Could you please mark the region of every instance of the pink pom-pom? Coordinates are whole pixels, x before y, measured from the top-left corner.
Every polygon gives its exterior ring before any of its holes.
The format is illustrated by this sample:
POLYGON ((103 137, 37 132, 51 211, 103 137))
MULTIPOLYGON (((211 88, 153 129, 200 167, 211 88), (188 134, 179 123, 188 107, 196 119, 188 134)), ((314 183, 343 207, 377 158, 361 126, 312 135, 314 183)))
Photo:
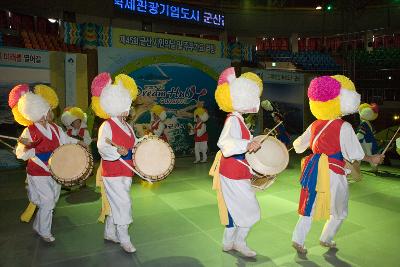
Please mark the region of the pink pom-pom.
POLYGON ((341 86, 339 82, 333 78, 329 76, 323 76, 315 78, 311 81, 309 88, 308 89, 308 96, 310 100, 317 101, 325 102, 329 100, 331 100, 335 98, 340 94, 340 90, 341 86))
POLYGON ((224 83, 229 83, 236 78, 235 71, 234 67, 230 67, 225 70, 220 74, 218 82, 218 85, 220 85, 224 83))
POLYGON ((91 86, 91 92, 92 96, 97 96, 98 98, 101 94, 101 93, 105 86, 107 86, 110 82, 111 84, 111 77, 109 73, 104 72, 99 74, 93 79, 91 86))
POLYGON ((11 109, 14 108, 15 104, 16 106, 18 102, 20 98, 20 97, 29 91, 29 85, 27 84, 21 84, 16 86, 10 91, 9 96, 8 103, 11 109))

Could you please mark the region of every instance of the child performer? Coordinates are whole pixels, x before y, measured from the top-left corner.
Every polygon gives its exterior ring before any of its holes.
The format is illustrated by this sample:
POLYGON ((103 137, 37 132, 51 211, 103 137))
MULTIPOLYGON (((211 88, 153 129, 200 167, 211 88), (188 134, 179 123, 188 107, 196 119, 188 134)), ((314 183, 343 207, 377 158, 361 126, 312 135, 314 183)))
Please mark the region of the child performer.
POLYGON ((208 140, 208 135, 206 127, 206 122, 209 118, 208 113, 206 109, 202 107, 197 107, 194 111, 194 119, 196 123, 194 127, 191 128, 189 133, 190 135, 194 135, 195 143, 195 159, 194 163, 205 162, 207 162, 207 152, 208 148, 207 144, 208 140), (203 155, 203 159, 201 160, 200 152, 203 155))
POLYGON ((134 253, 136 249, 131 242, 128 230, 129 225, 132 223, 132 212, 130 194, 133 173, 128 166, 133 166, 132 153, 132 149, 137 141, 132 127, 125 121, 130 109, 133 100, 135 100, 138 94, 138 90, 136 84, 133 79, 124 74, 120 74, 115 77, 115 81, 113 84, 109 73, 101 73, 93 80, 91 88, 92 96, 92 107, 97 116, 106 119, 101 126, 99 130, 97 145, 100 154, 102 158, 101 165, 101 173, 102 185, 105 190, 105 195, 103 200, 110 209, 105 212, 107 216, 105 222, 104 239, 120 244, 123 250, 129 253, 134 253))
POLYGON ((239 78, 236 78, 234 68, 229 68, 220 75, 215 96, 217 103, 221 110, 229 113, 226 120, 217 144, 221 151, 217 155, 210 173, 214 176, 213 188, 217 190, 221 223, 225 226, 225 231, 223 237, 223 251, 235 250, 247 257, 256 257, 256 252, 249 248, 246 243, 246 238, 251 228, 260 218, 260 208, 256 198, 255 191, 251 185, 252 174, 245 159, 245 153, 255 151, 260 148, 261 144, 256 141, 251 141, 252 137, 248 128, 246 126, 242 114, 253 113, 257 113, 260 106, 260 97, 263 87, 261 79, 255 74, 250 72, 242 74, 239 78))
POLYGON ((303 153, 309 146, 314 154, 307 156, 302 164, 302 175, 300 181, 302 187, 298 211, 300 217, 292 235, 293 246, 298 252, 303 254, 307 253, 304 243, 311 226, 313 220, 327 220, 320 238, 321 246, 332 248, 337 246, 333 239, 348 213, 348 186, 346 178, 348 171, 345 167, 345 161, 363 160, 377 164, 382 162, 384 155, 365 155, 354 131, 350 124, 342 120, 340 117, 357 112, 361 96, 356 91, 353 82, 346 77, 341 75, 319 77, 312 80, 308 89, 308 95, 312 114, 317 118, 300 137, 293 142, 296 153, 303 153))
POLYGON ((50 156, 55 149, 64 144, 73 143, 77 143, 79 141, 68 136, 63 132, 62 128, 51 122, 52 113, 51 109, 58 106, 58 98, 53 89, 45 85, 36 85, 31 92, 27 84, 22 84, 17 86, 12 89, 9 95, 9 104, 12 109, 15 120, 22 125, 27 126, 21 135, 19 141, 16 151, 17 158, 28 161, 27 166, 28 195, 30 202, 39 207, 33 226, 34 231, 46 242, 53 242, 55 239, 51 231, 53 211, 59 198, 61 186, 52 177, 48 167, 48 161, 50 156))

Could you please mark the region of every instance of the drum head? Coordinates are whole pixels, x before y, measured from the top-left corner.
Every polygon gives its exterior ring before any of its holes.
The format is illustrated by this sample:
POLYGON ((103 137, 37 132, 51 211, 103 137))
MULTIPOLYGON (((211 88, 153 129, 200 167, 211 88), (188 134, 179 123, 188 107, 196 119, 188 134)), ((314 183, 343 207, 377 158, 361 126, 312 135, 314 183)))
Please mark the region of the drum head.
POLYGON ((90 156, 87 150, 80 145, 72 144, 68 144, 59 147, 54 151, 49 160, 49 167, 52 174, 56 180, 62 184, 69 185, 74 185, 76 180, 78 180, 88 172, 88 168, 92 167, 90 160, 91 160, 90 156))
MULTIPOLYGON (((287 149, 284 144, 274 137, 270 136, 262 143, 261 148, 257 152, 253 153, 246 153, 246 159, 252 168, 257 172, 263 175, 274 175, 279 173, 283 171, 287 166, 289 162, 289 154, 287 149)), ((255 140, 259 140, 265 136, 258 136, 253 139, 255 140)))
POLYGON ((170 148, 169 144, 158 138, 152 137, 143 140, 135 146, 134 155, 134 164, 136 169, 145 177, 154 180, 161 180, 165 178, 172 170, 175 162, 175 157, 171 147, 170 148))

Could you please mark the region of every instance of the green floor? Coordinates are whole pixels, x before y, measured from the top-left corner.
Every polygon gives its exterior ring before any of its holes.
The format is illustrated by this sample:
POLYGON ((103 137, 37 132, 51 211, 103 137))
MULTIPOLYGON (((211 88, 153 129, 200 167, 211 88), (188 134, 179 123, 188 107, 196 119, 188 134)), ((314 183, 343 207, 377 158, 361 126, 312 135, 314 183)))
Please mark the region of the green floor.
POLYGON ((175 170, 166 180, 155 185, 151 188, 141 185, 136 180, 132 190, 134 221, 130 229, 132 240, 137 249, 137 253, 130 255, 123 252, 118 245, 103 242, 103 225, 97 222, 100 205, 99 194, 94 191, 94 180, 90 179, 88 189, 71 193, 63 191, 55 212, 53 227, 56 242, 50 245, 43 242, 31 231, 31 224, 19 223, 19 216, 27 203, 23 171, 10 171, 0 173, 0 266, 183 266, 347 266, 400 266, 400 170, 395 168, 382 168, 395 174, 387 173, 380 177, 365 174, 363 182, 350 184, 351 197, 348 217, 336 239, 340 251, 328 251, 318 245, 318 239, 323 223, 315 223, 308 237, 307 245, 309 253, 307 258, 299 258, 291 247, 291 234, 297 219, 297 202, 299 194, 298 178, 299 174, 297 159, 292 160, 292 166, 281 175, 275 184, 266 191, 257 193, 262 211, 262 219, 251 231, 248 240, 248 245, 259 253, 255 260, 244 259, 234 253, 228 254, 221 251, 221 240, 223 228, 219 223, 214 193, 211 189, 211 179, 207 175, 210 164, 192 165, 192 159, 177 159, 175 170))

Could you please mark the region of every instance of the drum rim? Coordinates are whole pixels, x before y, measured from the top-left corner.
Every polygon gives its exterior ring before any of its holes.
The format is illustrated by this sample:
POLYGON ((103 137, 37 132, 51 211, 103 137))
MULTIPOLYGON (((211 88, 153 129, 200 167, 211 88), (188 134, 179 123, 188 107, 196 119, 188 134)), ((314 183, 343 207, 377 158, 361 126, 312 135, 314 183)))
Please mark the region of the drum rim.
POLYGON ((80 181, 85 180, 89 177, 94 167, 93 157, 89 150, 82 146, 77 144, 65 144, 56 148, 52 153, 50 157, 48 162, 49 162, 48 166, 52 177, 55 180, 60 184, 66 186, 73 186, 79 184, 80 181), (60 177, 54 173, 53 169, 51 167, 51 159, 56 151, 60 150, 60 148, 66 146, 70 146, 79 147, 83 151, 87 152, 85 154, 88 159, 89 159, 87 163, 88 163, 86 167, 86 171, 80 173, 80 175, 72 177, 72 179, 67 182, 64 180, 60 179, 60 177))
POLYGON ((134 147, 133 158, 133 162, 136 170, 140 175, 153 181, 160 181, 166 178, 172 171, 174 167, 175 163, 175 155, 173 150, 171 146, 166 142, 162 139, 155 136, 149 136, 139 141, 134 147), (137 147, 142 143, 150 139, 154 139, 163 143, 167 144, 167 146, 171 154, 171 163, 169 167, 165 173, 161 175, 148 175, 142 172, 137 166, 135 158, 137 147))

